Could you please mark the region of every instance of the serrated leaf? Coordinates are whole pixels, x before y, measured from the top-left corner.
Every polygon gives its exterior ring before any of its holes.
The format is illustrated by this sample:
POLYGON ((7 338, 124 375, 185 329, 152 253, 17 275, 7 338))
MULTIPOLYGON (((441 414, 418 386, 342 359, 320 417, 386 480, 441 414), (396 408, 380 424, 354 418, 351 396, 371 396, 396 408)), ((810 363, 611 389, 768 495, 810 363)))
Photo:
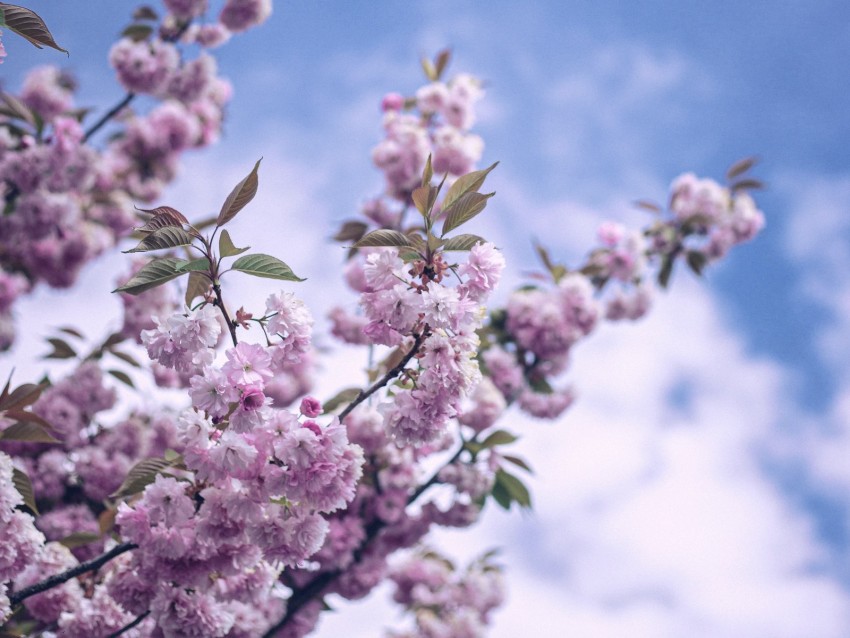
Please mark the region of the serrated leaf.
POLYGON ((72 533, 57 542, 70 549, 81 547, 97 541, 101 540, 101 535, 97 533, 80 531, 72 533))
POLYGON ((127 283, 111 292, 123 292, 134 295, 156 287, 188 272, 177 270, 177 266, 185 260, 168 257, 154 260, 143 266, 127 283))
POLYGON ((500 469, 496 473, 496 483, 502 485, 508 493, 513 501, 517 502, 522 508, 531 508, 531 497, 529 491, 519 478, 500 469))
POLYGON ((111 495, 111 498, 121 498, 135 494, 142 491, 148 484, 153 483, 157 475, 172 466, 172 462, 162 458, 148 458, 139 462, 131 468, 122 484, 115 493, 111 495))
POLYGON ((484 170, 475 171, 459 177, 451 186, 443 201, 442 206, 444 212, 450 207, 463 195, 470 192, 476 192, 482 187, 487 176, 500 162, 496 162, 484 170))
POLYGON ((57 44, 45 23, 40 16, 33 11, 24 7, 2 3, 3 17, 6 28, 22 36, 32 44, 40 49, 47 46, 67 54, 68 52, 57 44))
POLYGON ((132 16, 133 20, 151 20, 155 21, 159 19, 157 12, 153 8, 148 5, 143 5, 138 7, 133 11, 132 16))
POLYGON ((387 229, 378 229, 367 234, 354 244, 353 248, 372 247, 413 247, 411 240, 405 235, 398 231, 387 229))
POLYGON ((228 257, 241 254, 248 250, 251 247, 238 248, 234 245, 227 230, 223 230, 219 238, 219 252, 221 257, 228 257))
POLYGON ((232 264, 231 269, 255 276, 275 279, 287 281, 305 281, 293 273, 289 266, 282 261, 269 255, 261 254, 251 254, 239 258, 232 264))
POLYGON ((67 342, 60 338, 52 337, 47 339, 47 340, 54 348, 52 352, 44 356, 44 358, 57 359, 67 359, 76 357, 77 353, 67 342))
POLYGON ((476 244, 485 242, 484 238, 473 234, 462 234, 449 238, 443 243, 443 251, 470 251, 476 244))
POLYGON ((353 402, 359 395, 362 389, 355 387, 347 388, 339 392, 330 399, 322 403, 323 408, 325 413, 329 413, 344 405, 353 402))
POLYGON ((12 95, 4 92, 5 93, 0 93, 0 97, 7 107, 7 113, 12 117, 23 120, 33 126, 35 126, 35 117, 33 111, 22 102, 12 95))
POLYGON ((220 227, 232 220, 254 197, 258 189, 258 169, 262 158, 256 162, 254 167, 248 175, 236 185, 226 199, 223 205, 215 224, 220 227))
POLYGON ((726 178, 730 181, 750 170, 757 162, 758 158, 754 156, 746 157, 733 163, 726 172, 726 178))
POLYGON ((135 42, 140 42, 148 39, 153 32, 153 26, 146 24, 131 24, 122 31, 121 36, 129 39, 135 42))
POLYGON ((168 225, 152 232, 146 236, 141 241, 137 246, 129 250, 121 252, 128 253, 135 253, 166 249, 190 245, 193 239, 191 235, 181 227, 172 225, 168 225))
POLYGON ((41 425, 32 421, 19 421, 0 432, 0 440, 11 441, 30 442, 53 443, 59 443, 60 441, 51 435, 49 431, 41 425))
POLYGON ((210 264, 208 258, 199 258, 194 260, 184 260, 176 266, 177 270, 181 272, 208 272, 210 268, 210 264))
POLYGON ((191 307, 193 301, 196 297, 204 295, 210 287, 211 283, 208 277, 199 272, 191 272, 188 279, 187 288, 184 300, 187 306, 191 307))
POLYGON ((8 393, 8 384, 0 399, 0 411, 20 409, 32 404, 36 401, 42 392, 47 386, 47 384, 34 384, 28 383, 18 387, 10 393, 8 393))
POLYGON ((114 369, 109 369, 108 373, 123 383, 127 385, 132 388, 136 388, 130 376, 124 372, 120 370, 114 369))
POLYGON ((502 455, 503 459, 525 470, 530 473, 533 473, 533 470, 525 460, 519 457, 512 455, 502 455))
POLYGON ((347 220, 342 225, 340 229, 333 237, 334 240, 340 242, 355 242, 362 238, 368 227, 366 223, 356 220, 347 220))
POLYGON ((25 505, 32 513, 37 515, 39 513, 36 504, 33 486, 28 475, 18 468, 14 466, 12 479, 15 487, 23 499, 25 505))
POLYGON ((187 218, 177 210, 168 206, 163 206, 153 209, 138 209, 140 212, 152 215, 151 219, 147 221, 144 225, 136 230, 140 232, 153 232, 159 229, 170 226, 181 227, 185 224, 189 223, 187 218))
POLYGON ((459 197, 449 208, 444 208, 445 220, 443 224, 442 236, 467 222, 479 214, 486 206, 488 199, 495 195, 495 192, 487 194, 483 194, 476 192, 468 192, 459 197))
POLYGON ((518 437, 504 430, 497 430, 489 435, 481 444, 483 448, 488 448, 512 443, 519 439, 518 437))

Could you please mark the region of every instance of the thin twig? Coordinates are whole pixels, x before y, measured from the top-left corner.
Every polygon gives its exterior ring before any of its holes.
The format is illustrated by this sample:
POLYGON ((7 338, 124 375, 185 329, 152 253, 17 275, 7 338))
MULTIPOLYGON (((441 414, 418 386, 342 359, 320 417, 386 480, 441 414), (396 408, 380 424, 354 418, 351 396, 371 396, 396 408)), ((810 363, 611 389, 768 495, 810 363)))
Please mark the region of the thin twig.
POLYGON ((230 318, 223 301, 220 284, 214 282, 213 287, 215 295, 214 305, 219 306, 229 330, 234 346, 238 346, 238 341, 236 333, 236 325, 230 318))
POLYGON ((422 334, 417 335, 413 345, 410 350, 402 359, 399 363, 390 370, 378 381, 366 390, 361 390, 356 398, 339 414, 340 422, 357 407, 361 403, 390 381, 401 373, 407 364, 417 353, 427 335, 427 330, 423 330, 422 334))
POLYGON ((128 624, 123 627, 115 632, 108 635, 107 638, 116 638, 121 635, 140 624, 150 613, 149 609, 143 613, 136 618, 128 624))
POLYGON ((138 545, 131 543, 124 543, 115 547, 111 550, 96 558, 78 565, 64 572, 55 575, 9 595, 10 604, 15 605, 30 597, 62 584, 82 574, 96 570, 114 558, 128 551, 135 549, 138 545))
POLYGON ((136 94, 132 92, 128 92, 122 100, 106 113, 93 125, 86 131, 83 139, 83 143, 87 142, 92 135, 93 135, 123 109, 135 98, 136 94))

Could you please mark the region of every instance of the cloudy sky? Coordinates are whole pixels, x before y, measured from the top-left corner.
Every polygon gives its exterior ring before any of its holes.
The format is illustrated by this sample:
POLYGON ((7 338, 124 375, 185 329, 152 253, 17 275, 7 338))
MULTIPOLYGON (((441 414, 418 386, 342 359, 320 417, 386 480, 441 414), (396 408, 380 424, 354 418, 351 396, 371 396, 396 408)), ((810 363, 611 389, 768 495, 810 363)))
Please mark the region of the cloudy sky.
MULTIPOLYGON (((756 173, 770 185, 757 199, 768 217, 767 230, 700 281, 681 271, 646 320, 636 325, 604 327, 577 350, 570 376, 581 398, 559 423, 530 422, 511 414, 505 421, 524 436, 517 447, 534 465, 535 512, 524 516, 491 511, 474 531, 441 535, 439 542, 460 560, 499 545, 509 571, 510 601, 497 616, 493 636, 797 637, 850 635, 850 374, 844 363, 850 347, 850 96, 850 7, 842 1, 644 2, 436 2, 299 0, 278 5, 268 24, 220 49, 219 64, 236 88, 226 135, 215 149, 186 158, 180 180, 163 201, 199 218, 218 208, 229 189, 262 156, 261 190, 251 209, 234 222, 233 238, 284 258, 307 282, 299 292, 319 316, 330 299, 350 300, 335 278, 342 251, 326 242, 335 224, 381 187, 381 177, 369 164, 369 151, 380 137, 378 102, 385 91, 413 92, 422 82, 417 59, 450 45, 455 53, 451 70, 473 72, 488 83, 477 132, 486 140, 485 162, 502 161, 491 181, 497 195, 476 230, 505 248, 513 274, 507 289, 534 265, 531 237, 544 238, 554 253, 571 264, 579 261, 604 218, 639 226, 647 218, 628 204, 639 197, 665 201, 667 184, 684 170, 719 178, 730 163, 749 154, 762 158, 756 173)), ((129 17, 130 2, 29 0, 71 54, 70 59, 5 35, 9 57, 1 70, 6 88, 17 89, 23 68, 46 62, 68 65, 82 81, 82 103, 105 107, 121 97, 105 59, 108 47, 129 17)), ((74 320, 96 332, 114 324, 117 307, 108 294, 123 257, 101 259, 84 273, 87 299, 43 290, 20 309, 29 327, 14 356, 20 369, 40 351, 49 326, 74 320), (97 299, 98 317, 86 316, 97 299)), ((383 589, 369 603, 344 608, 324 621, 319 635, 377 636, 375 617, 396 620, 383 589)), ((339 355, 322 382, 329 392, 360 366, 339 355)), ((245 287, 245 295, 269 292, 263 282, 245 287)))

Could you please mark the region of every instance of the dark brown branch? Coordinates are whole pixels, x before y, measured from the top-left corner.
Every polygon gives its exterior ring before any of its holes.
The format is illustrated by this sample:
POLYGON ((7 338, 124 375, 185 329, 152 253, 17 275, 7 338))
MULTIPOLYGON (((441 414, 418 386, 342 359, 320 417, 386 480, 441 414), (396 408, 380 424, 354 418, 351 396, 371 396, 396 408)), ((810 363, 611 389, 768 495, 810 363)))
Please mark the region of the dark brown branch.
POLYGON ((407 364, 417 353, 427 335, 427 329, 420 334, 416 336, 414 343, 410 350, 402 359, 399 363, 390 370, 378 381, 366 390, 361 390, 357 397, 339 414, 340 422, 357 407, 361 403, 390 381, 401 373, 407 364))
POLYGON ((86 131, 83 139, 83 143, 87 142, 91 137, 123 109, 130 104, 137 94, 129 91, 122 100, 106 113, 93 125, 86 131))
POLYGON ((9 595, 10 604, 15 605, 30 597, 62 584, 80 575, 91 571, 95 571, 114 558, 128 551, 135 549, 138 545, 131 543, 125 543, 116 546, 111 550, 96 558, 78 565, 64 572, 55 575, 9 595))
POLYGON ((150 613, 149 609, 143 613, 136 618, 132 621, 120 629, 108 635, 107 638, 116 638, 121 635, 140 624, 150 613))
POLYGON ((238 341, 236 333, 236 324, 231 319, 226 309, 222 296, 220 284, 214 283, 213 288, 215 295, 214 305, 219 306, 229 330, 234 346, 238 346, 238 341))

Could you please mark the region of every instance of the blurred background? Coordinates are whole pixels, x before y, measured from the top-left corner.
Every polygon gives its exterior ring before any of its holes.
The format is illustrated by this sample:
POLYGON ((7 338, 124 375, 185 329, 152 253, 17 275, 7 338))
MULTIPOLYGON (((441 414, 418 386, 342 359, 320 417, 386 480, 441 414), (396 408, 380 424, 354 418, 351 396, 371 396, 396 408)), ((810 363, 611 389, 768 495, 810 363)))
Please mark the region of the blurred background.
MULTIPOLYGON (((537 422, 509 414, 503 423, 523 436, 516 449, 533 463, 534 512, 521 515, 491 509, 473 530, 442 534, 435 540, 461 563, 497 545, 508 571, 509 601, 496 617, 492 636, 577 636, 834 637, 850 635, 850 331, 850 5, 839 1, 593 2, 321 2, 277 2, 270 21, 215 52, 221 72, 236 89, 222 141, 207 152, 186 155, 179 178, 161 201, 197 219, 210 215, 261 155, 260 194, 232 225, 234 242, 281 257, 307 282, 294 289, 314 311, 320 333, 328 334, 324 314, 334 303, 355 304, 338 277, 345 252, 327 239, 383 184, 369 157, 381 135, 379 101, 390 90, 409 95, 425 82, 418 60, 448 46, 454 51, 449 73, 470 72, 487 82, 476 131, 486 142, 483 165, 502 161, 487 182, 498 194, 471 229, 504 249, 510 266, 499 300, 537 267, 531 241, 539 238, 562 262, 578 264, 606 218, 640 227, 650 218, 630 203, 643 197, 665 203, 669 182, 684 170, 720 180, 729 163, 752 154, 762 158, 754 173, 769 185, 757 198, 769 225, 753 243, 740 247, 701 280, 683 270, 675 273, 671 291, 659 294, 649 317, 634 325, 606 325, 576 349, 570 375, 580 400, 558 423, 537 422)), ((25 71, 37 64, 58 64, 73 71, 81 82, 78 104, 104 110, 123 97, 107 61, 108 50, 130 18, 133 2, 20 0, 46 20, 56 39, 71 55, 37 50, 17 36, 3 33, 8 57, 0 70, 4 90, 18 91, 25 71)), ((118 324, 120 303, 109 292, 129 261, 120 253, 91 262, 72 291, 41 290, 18 304, 19 343, 0 363, 3 378, 14 365, 19 383, 60 367, 40 360, 53 326, 75 324, 96 339, 118 324)), ((317 635, 375 636, 398 619, 386 588, 363 604, 343 605, 323 619, 317 635)), ((316 395, 326 398, 341 386, 361 382, 365 360, 321 337, 329 349, 316 395)), ((272 282, 239 280, 231 303, 259 304, 275 287, 272 282)))

